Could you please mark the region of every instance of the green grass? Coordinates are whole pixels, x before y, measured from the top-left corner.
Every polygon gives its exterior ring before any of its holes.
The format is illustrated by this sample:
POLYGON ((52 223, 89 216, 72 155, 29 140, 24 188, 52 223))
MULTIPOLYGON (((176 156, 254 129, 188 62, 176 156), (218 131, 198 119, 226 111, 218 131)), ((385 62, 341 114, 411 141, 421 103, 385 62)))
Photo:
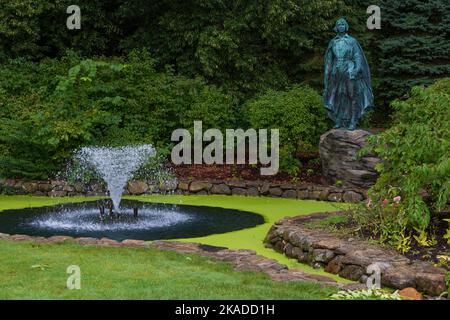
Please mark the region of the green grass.
POLYGON ((340 282, 350 283, 350 281, 331 274, 327 273, 320 269, 314 269, 308 265, 299 263, 295 259, 290 259, 284 255, 273 250, 264 247, 263 241, 270 227, 277 221, 287 216, 293 216, 310 214, 316 212, 337 211, 343 208, 334 203, 309 200, 299 200, 263 197, 223 196, 218 195, 206 196, 177 196, 152 195, 150 196, 128 197, 125 198, 143 201, 161 203, 171 203, 188 205, 211 206, 247 211, 261 214, 265 219, 265 223, 256 227, 222 234, 215 234, 198 238, 176 239, 180 241, 191 242, 198 242, 210 245, 223 246, 234 249, 247 249, 254 250, 259 254, 274 259, 291 268, 296 268, 314 274, 325 275, 340 282))
MULTIPOLYGON (((264 247, 263 240, 268 230, 273 223, 287 216, 293 216, 328 211, 337 211, 343 208, 340 204, 310 200, 298 200, 277 198, 259 197, 225 196, 216 195, 206 196, 155 195, 129 196, 123 198, 148 202, 165 203, 228 208, 258 213, 264 217, 265 223, 256 227, 222 234, 216 234, 198 238, 176 239, 180 241, 191 242, 198 242, 211 245, 222 246, 234 249, 247 249, 254 250, 259 254, 274 259, 291 268, 296 268, 310 273, 329 276, 337 281, 346 283, 350 281, 325 272, 320 269, 314 269, 306 264, 302 264, 270 249, 264 247)), ((53 205, 61 203, 79 202, 99 199, 92 197, 70 197, 56 198, 25 196, 0 196, 0 210, 53 205)))
MULTIPOLYGON (((182 255, 145 249, 121 248, 88 248, 71 244, 38 246, 28 244, 0 241, 0 255, 2 259, 0 266, 0 298, 106 298, 119 299, 123 298, 206 299, 260 299, 281 298, 304 299, 326 298, 331 289, 322 289, 309 283, 283 284, 276 284, 260 274, 233 272, 230 266, 219 264, 194 256, 189 259, 182 255), (78 264, 82 268, 86 285, 83 290, 75 292, 65 289, 65 268, 71 264, 78 264), (36 264, 49 265, 51 268, 32 269, 31 266, 36 264)), ((336 211, 341 209, 334 204, 326 202, 257 197, 219 196, 172 196, 152 195, 126 198, 147 202, 170 203, 189 205, 211 206, 248 211, 260 214, 264 217, 265 223, 256 227, 223 234, 216 234, 198 238, 178 239, 178 241, 195 242, 238 249, 251 249, 264 256, 275 259, 291 268, 297 268, 315 274, 326 275, 340 282, 350 282, 341 278, 307 266, 265 247, 262 242, 270 226, 276 221, 284 217, 328 211, 336 211)), ((55 198, 24 196, 0 196, 0 210, 45 206, 71 202, 78 202, 99 199, 82 197, 72 198, 55 198)))
POLYGON ((184 255, 173 252, 150 249, 127 248, 89 247, 69 243, 48 245, 39 245, 21 242, 11 242, 4 240, 0 242, 1 261, 0 268, 0 299, 323 299, 338 291, 332 287, 322 287, 316 284, 303 282, 289 283, 278 283, 271 280, 263 273, 233 271, 231 265, 216 262, 194 255, 184 255), (69 265, 78 265, 81 270, 81 290, 70 290, 66 288, 66 282, 69 275, 66 271, 69 265))

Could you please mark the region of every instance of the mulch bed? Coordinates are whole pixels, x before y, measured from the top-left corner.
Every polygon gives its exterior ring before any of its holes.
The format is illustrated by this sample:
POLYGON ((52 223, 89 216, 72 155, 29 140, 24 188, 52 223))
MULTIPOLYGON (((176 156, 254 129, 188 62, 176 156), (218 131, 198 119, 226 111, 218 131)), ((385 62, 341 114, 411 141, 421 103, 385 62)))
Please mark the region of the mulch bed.
MULTIPOLYGON (((430 220, 430 225, 428 230, 429 234, 434 235, 437 244, 428 247, 422 246, 414 239, 411 240, 411 250, 403 254, 411 260, 417 260, 435 263, 436 264, 440 262, 438 256, 443 255, 450 256, 450 246, 444 237, 450 224, 443 219, 450 219, 450 212, 442 212, 438 215, 436 215, 430 220)), ((336 229, 341 230, 350 230, 355 228, 356 224, 352 221, 348 221, 346 222, 340 222, 335 225, 336 229)), ((369 230, 359 230, 358 234, 361 238, 379 240, 379 236, 374 234, 369 230)), ((450 263, 448 263, 440 266, 450 271, 450 263)))
MULTIPOLYGON (((447 241, 449 239, 444 239, 444 235, 445 235, 450 224, 442 219, 450 219, 450 212, 443 212, 438 216, 432 217, 430 225, 430 232, 435 235, 436 245, 429 247, 425 247, 421 246, 415 241, 413 241, 411 250, 405 254, 408 258, 417 260, 430 261, 430 260, 436 263, 440 262, 437 256, 441 255, 445 255, 450 256, 450 246, 447 241)), ((444 266, 447 270, 450 270, 450 263, 444 266)))
POLYGON ((321 171, 321 166, 318 153, 298 154, 297 157, 302 164, 300 172, 295 176, 280 172, 276 175, 272 176, 262 176, 260 173, 260 166, 244 165, 226 165, 228 164, 218 165, 195 164, 189 165, 172 165, 171 169, 179 179, 191 179, 198 180, 219 179, 223 180, 234 179, 240 179, 250 181, 268 181, 272 183, 287 183, 298 182, 307 183, 318 185, 328 185, 322 175, 321 171))

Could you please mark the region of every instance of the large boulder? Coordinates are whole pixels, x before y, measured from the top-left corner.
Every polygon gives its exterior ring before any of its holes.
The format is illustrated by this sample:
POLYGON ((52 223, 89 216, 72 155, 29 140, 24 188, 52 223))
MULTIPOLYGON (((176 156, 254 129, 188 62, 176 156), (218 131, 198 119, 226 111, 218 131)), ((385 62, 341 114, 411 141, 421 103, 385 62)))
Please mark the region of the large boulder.
POLYGON ((366 146, 366 137, 372 134, 364 130, 356 130, 352 131, 343 129, 333 129, 322 135, 320 139, 319 150, 322 163, 323 176, 331 183, 335 183, 340 180, 344 185, 356 187, 367 188, 374 184, 378 176, 374 166, 382 160, 372 155, 365 155, 361 157, 359 155, 360 150, 366 146))

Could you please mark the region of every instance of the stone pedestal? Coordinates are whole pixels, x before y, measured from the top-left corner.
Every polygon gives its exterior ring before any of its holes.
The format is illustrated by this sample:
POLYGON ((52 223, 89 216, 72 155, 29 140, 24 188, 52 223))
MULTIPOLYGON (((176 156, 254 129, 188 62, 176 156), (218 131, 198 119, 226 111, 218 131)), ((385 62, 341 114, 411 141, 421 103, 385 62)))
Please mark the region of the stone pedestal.
POLYGON ((323 175, 328 181, 333 184, 340 180, 346 186, 350 186, 363 188, 367 188, 374 184, 378 176, 374 166, 382 160, 372 155, 367 155, 363 157, 358 156, 359 152, 366 144, 366 137, 372 134, 364 130, 356 130, 352 131, 344 129, 333 129, 322 135, 320 139, 319 149, 322 165, 323 175))

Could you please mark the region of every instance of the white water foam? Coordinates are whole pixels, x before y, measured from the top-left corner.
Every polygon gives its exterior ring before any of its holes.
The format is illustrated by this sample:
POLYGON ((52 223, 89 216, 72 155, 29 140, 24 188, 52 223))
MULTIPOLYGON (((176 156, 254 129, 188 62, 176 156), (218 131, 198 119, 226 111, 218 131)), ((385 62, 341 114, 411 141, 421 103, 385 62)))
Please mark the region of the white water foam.
POLYGON ((136 146, 112 147, 85 147, 78 151, 75 156, 78 160, 87 162, 93 166, 107 184, 107 188, 110 196, 113 202, 114 210, 120 213, 120 205, 122 194, 126 184, 133 174, 138 169, 149 160, 149 158, 155 155, 155 149, 150 145, 140 145, 136 146))
POLYGON ((85 231, 136 231, 167 227, 190 221, 191 217, 187 214, 179 212, 175 209, 140 208, 139 215, 136 219, 130 214, 122 215, 119 219, 109 220, 107 216, 103 222, 99 217, 99 210, 95 208, 85 208, 83 209, 68 209, 60 211, 50 212, 35 220, 26 223, 27 225, 46 230, 67 230, 80 232, 85 231))

